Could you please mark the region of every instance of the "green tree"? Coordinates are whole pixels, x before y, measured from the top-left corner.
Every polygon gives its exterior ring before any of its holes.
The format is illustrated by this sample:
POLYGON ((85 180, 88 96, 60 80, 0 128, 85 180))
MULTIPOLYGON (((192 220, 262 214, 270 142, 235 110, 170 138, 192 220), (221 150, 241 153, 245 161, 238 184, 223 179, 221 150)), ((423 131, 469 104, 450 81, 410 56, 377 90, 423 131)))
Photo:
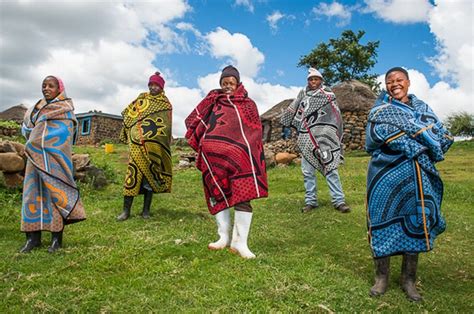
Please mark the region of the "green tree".
POLYGON ((460 113, 455 113, 449 116, 446 121, 446 125, 451 133, 456 136, 474 136, 474 115, 466 112, 458 112, 460 113))
POLYGON ((379 90, 379 85, 376 80, 377 75, 367 73, 376 64, 377 50, 380 41, 369 42, 363 46, 360 42, 366 31, 359 30, 357 34, 350 30, 344 30, 339 39, 330 39, 328 43, 321 43, 307 55, 301 57, 297 66, 315 67, 322 73, 327 84, 332 85, 339 82, 355 79, 367 84, 374 90, 379 90))

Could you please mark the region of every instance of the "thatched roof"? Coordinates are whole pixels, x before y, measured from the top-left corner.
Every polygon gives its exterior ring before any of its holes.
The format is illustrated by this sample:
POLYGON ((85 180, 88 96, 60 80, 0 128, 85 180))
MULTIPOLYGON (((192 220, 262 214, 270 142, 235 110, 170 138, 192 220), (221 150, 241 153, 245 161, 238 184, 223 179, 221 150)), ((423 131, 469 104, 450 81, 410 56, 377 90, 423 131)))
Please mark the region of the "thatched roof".
POLYGON ((339 107, 342 112, 349 111, 368 111, 373 105, 376 99, 376 95, 369 86, 356 80, 351 81, 343 82, 332 87, 332 90, 336 95, 337 102, 339 107))
POLYGON ((272 120, 276 118, 279 118, 285 109, 290 105, 293 100, 294 99, 286 99, 277 104, 260 116, 260 117, 262 121, 267 120, 272 120))
POLYGON ((0 120, 11 120, 19 122, 23 122, 24 115, 28 108, 24 105, 20 104, 9 108, 2 112, 0 112, 0 120))
MULTIPOLYGON (((331 88, 336 95, 337 103, 341 111, 341 112, 350 111, 368 111, 373 105, 376 99, 376 95, 369 86, 356 80, 343 82, 336 85, 331 88)), ((291 103, 295 99, 286 99, 277 104, 260 116, 262 121, 269 120, 273 120, 280 117, 282 113, 291 103)))

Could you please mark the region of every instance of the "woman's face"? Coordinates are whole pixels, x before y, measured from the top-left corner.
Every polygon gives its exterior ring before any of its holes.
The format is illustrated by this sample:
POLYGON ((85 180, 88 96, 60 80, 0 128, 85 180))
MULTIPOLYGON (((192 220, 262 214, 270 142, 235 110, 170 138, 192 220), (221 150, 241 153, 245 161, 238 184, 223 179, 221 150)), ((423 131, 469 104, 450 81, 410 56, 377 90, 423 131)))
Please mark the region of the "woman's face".
POLYGON ((395 71, 390 73, 387 77, 385 81, 387 92, 395 99, 405 103, 408 102, 408 90, 410 85, 410 81, 404 73, 399 71, 395 71))
POLYGON ((42 85, 42 92, 45 99, 49 101, 49 100, 53 100, 55 98, 60 94, 59 85, 58 81, 53 77, 46 77, 43 82, 42 85))
POLYGON ((221 80, 220 85, 225 94, 232 94, 237 88, 238 83, 236 78, 232 76, 228 77, 225 77, 221 80))
POLYGON ((158 95, 161 91, 161 89, 159 85, 153 82, 148 85, 150 94, 153 96, 154 96, 158 95))
POLYGON ((308 78, 308 86, 310 90, 314 90, 318 89, 321 86, 322 80, 320 77, 316 76, 312 76, 308 78))

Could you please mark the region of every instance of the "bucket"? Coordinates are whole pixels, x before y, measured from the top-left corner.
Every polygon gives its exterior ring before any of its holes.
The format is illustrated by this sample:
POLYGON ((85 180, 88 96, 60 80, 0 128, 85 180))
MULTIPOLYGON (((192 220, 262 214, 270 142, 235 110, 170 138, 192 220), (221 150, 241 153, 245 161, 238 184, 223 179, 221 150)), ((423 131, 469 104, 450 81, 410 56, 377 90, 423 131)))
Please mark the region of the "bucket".
POLYGON ((114 149, 113 144, 105 144, 105 153, 113 153, 114 149))

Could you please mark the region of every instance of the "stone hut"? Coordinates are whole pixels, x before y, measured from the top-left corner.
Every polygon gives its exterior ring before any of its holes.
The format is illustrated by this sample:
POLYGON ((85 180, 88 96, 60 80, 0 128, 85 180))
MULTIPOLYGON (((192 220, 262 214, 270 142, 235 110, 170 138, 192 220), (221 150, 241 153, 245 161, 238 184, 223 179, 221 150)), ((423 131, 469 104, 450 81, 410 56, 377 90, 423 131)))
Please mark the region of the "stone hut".
MULTIPOLYGON (((260 116, 262 124, 263 130, 263 142, 266 143, 277 141, 282 139, 282 126, 280 122, 280 118, 284 110, 286 110, 293 100, 294 99, 286 99, 277 104, 260 116)), ((295 130, 291 130, 291 135, 295 134, 295 130)))
POLYGON ((21 124, 23 121, 24 115, 28 108, 24 105, 20 104, 9 108, 2 112, 0 112, 0 120, 9 120, 14 121, 21 124))
POLYGON ((114 142, 118 142, 123 120, 122 116, 105 113, 98 111, 89 111, 91 112, 75 114, 79 124, 77 145, 94 145, 99 143, 104 140, 109 140, 114 142))
POLYGON ((352 81, 343 82, 331 88, 336 95, 337 102, 343 116, 344 124, 344 134, 343 141, 346 150, 363 150, 365 143, 365 129, 367 122, 368 113, 372 107, 377 97, 376 95, 369 86, 356 80, 350 80, 352 81))
MULTIPOLYGON (((343 143, 346 150, 360 150, 364 149, 365 139, 365 127, 367 123, 367 116, 370 109, 374 104, 376 97, 375 93, 371 90, 369 86, 356 80, 339 83, 331 88, 336 95, 337 100, 344 122, 344 132, 343 143)), ((284 109, 286 109, 293 99, 288 99, 279 103, 263 114, 261 115, 261 119, 263 127, 263 137, 264 143, 274 142, 281 139, 282 126, 280 123, 280 118, 284 109)), ((292 130, 292 138, 296 135, 294 130, 292 130)))

